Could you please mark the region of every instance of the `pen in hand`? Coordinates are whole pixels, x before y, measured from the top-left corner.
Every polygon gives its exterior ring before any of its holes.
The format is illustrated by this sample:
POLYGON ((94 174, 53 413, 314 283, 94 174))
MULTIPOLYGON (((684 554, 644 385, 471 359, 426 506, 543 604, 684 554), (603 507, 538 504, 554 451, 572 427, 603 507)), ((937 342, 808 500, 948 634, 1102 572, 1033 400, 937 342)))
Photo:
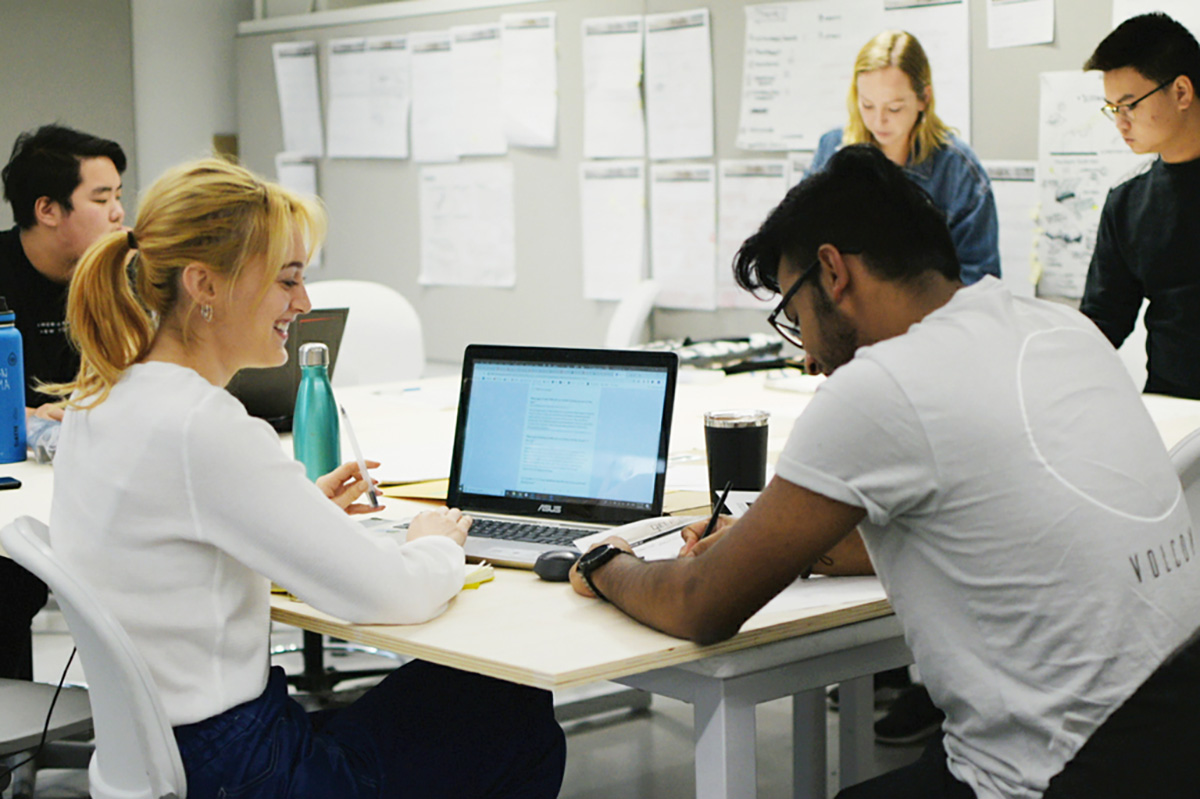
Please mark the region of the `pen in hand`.
POLYGON ((711 534, 715 528, 722 508, 730 492, 733 480, 729 480, 726 484, 719 498, 713 506, 712 514, 700 538, 702 540, 711 534))
POLYGON ((347 436, 351 445, 360 473, 361 478, 365 481, 367 487, 366 492, 372 509, 380 508, 374 483, 369 473, 347 413, 343 406, 339 405, 339 410, 345 425, 347 436))

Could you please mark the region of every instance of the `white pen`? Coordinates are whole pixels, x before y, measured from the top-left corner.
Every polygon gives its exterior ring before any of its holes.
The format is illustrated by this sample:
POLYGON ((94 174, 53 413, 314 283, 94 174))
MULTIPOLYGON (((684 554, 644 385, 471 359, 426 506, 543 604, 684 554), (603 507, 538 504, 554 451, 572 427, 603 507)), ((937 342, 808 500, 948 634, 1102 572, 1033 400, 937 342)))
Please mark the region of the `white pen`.
POLYGON ((339 408, 356 461, 360 470, 360 474, 367 486, 367 493, 372 509, 377 509, 381 506, 378 501, 374 483, 369 473, 348 415, 344 407, 339 404, 339 408))

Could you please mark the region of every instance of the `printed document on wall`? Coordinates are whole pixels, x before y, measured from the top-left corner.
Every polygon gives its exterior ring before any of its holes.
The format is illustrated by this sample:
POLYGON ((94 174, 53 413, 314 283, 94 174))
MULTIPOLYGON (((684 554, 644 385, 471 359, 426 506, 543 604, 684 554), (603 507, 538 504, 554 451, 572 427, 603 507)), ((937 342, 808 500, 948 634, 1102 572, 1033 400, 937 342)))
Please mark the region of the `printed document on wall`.
POLYGON ((1111 188, 1136 172, 1150 157, 1132 154, 1112 123, 1099 110, 1105 102, 1101 74, 1094 72, 1065 71, 1041 73, 1038 174, 1040 209, 1036 256, 1041 271, 1037 294, 1077 299, 1082 296, 1085 278, 1094 247, 1102 207, 1111 188))
POLYGON ((740 149, 777 151, 816 146, 817 137, 805 122, 811 108, 813 73, 801 67, 807 53, 813 53, 818 3, 793 2, 745 6, 745 36, 741 102, 737 144, 740 149))
POLYGON ((716 202, 715 169, 713 164, 654 164, 651 173, 651 252, 652 276, 661 286, 657 307, 710 310, 716 308, 715 262, 716 254, 716 202))
POLYGON ((323 155, 324 145, 322 132, 317 71, 317 45, 313 42, 274 43, 272 50, 281 120, 284 151, 319 157, 323 155))
POLYGON ((469 163, 421 168, 419 194, 421 233, 421 267, 418 282, 423 285, 442 285, 508 287, 515 285, 515 234, 512 166, 508 163, 469 163))
POLYGON ((454 126, 459 136, 459 155, 499 155, 507 152, 508 146, 504 131, 504 120, 501 93, 501 32, 499 24, 459 26, 451 28, 457 120, 454 126))
POLYGON ((502 92, 506 135, 509 145, 536 148, 553 148, 556 144, 558 100, 556 29, 556 16, 554 12, 501 15, 502 37, 502 92))
MULTIPOLYGON (((317 162, 315 157, 292 153, 282 152, 275 155, 276 181, 282 186, 304 196, 319 197, 317 177, 317 162)), ((322 250, 318 249, 310 260, 309 267, 321 267, 323 262, 322 250)))
POLYGON ((1112 24, 1114 28, 1131 17, 1155 11, 1164 12, 1188 28, 1196 38, 1200 38, 1200 4, 1194 0, 1112 0, 1112 24))
POLYGON ((657 159, 700 158, 713 156, 714 147, 713 81, 709 13, 707 8, 681 12, 646 16, 645 56, 647 120, 650 158, 657 159))
POLYGON ((1036 181, 1036 162, 988 160, 983 163, 990 180, 996 204, 999 223, 999 245, 1002 279, 1012 293, 1019 296, 1035 296, 1035 285, 1033 270, 1035 239, 1035 213, 1038 200, 1038 189, 1036 181))
POLYGON ((333 39, 329 42, 330 96, 328 115, 329 157, 408 158, 408 119, 410 104, 411 65, 406 36, 333 39))
POLYGON ((616 158, 643 157, 645 153, 645 134, 644 113, 641 89, 643 70, 643 18, 639 16, 583 19, 584 131, 583 144, 584 156, 588 158, 616 158))
POLYGON ((455 83, 452 36, 447 30, 410 34, 408 38, 411 51, 412 75, 412 157, 417 162, 446 162, 459 160, 457 128, 460 104, 455 94, 455 83))
POLYGON ((988 46, 992 49, 1048 43, 1054 42, 1055 0, 987 0, 988 46))
POLYGON ((717 301, 718 307, 729 307, 763 309, 772 301, 771 295, 763 289, 760 298, 738 286, 733 278, 732 261, 745 239, 755 233, 766 217, 782 200, 788 188, 788 163, 784 160, 726 160, 719 162, 719 213, 717 262, 716 268, 717 301))
POLYGON ((584 298, 602 300, 619 300, 644 277, 645 243, 645 177, 644 162, 611 160, 580 164, 583 279, 584 298))

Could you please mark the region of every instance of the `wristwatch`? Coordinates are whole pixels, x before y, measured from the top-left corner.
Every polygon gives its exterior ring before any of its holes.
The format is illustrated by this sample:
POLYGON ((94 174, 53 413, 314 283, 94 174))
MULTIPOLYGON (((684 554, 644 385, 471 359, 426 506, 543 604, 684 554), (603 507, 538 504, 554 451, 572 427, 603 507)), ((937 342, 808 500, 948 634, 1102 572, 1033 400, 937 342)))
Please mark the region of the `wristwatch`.
POLYGON ((592 574, 615 557, 623 552, 623 550, 610 544, 603 544, 590 550, 580 557, 577 565, 579 573, 593 593, 601 600, 608 601, 595 585, 592 580, 592 574))

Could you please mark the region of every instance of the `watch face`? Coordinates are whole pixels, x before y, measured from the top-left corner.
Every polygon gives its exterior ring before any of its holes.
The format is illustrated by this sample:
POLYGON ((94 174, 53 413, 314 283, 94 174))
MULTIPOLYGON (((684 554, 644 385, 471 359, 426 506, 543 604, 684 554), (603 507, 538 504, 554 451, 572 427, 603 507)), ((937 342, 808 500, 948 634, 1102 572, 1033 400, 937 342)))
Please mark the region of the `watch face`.
POLYGON ((579 563, 579 570, 585 574, 602 565, 622 551, 610 544, 604 544, 589 551, 582 556, 579 563))

